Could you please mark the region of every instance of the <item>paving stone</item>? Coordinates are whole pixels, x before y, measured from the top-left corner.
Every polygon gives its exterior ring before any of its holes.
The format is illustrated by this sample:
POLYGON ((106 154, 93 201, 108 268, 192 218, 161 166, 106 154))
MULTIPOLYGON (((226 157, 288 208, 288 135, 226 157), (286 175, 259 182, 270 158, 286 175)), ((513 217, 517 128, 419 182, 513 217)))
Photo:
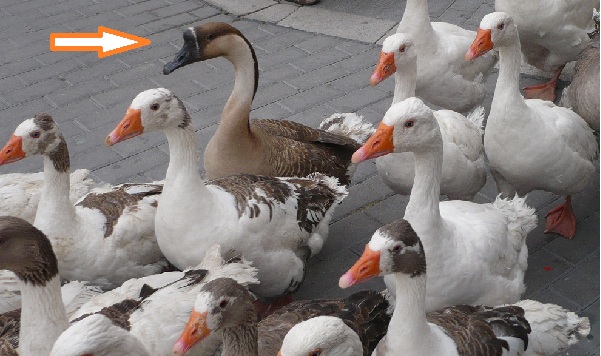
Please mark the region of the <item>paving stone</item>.
POLYGON ((41 63, 33 58, 27 58, 15 62, 11 62, 7 64, 0 66, 0 78, 4 78, 16 75, 17 74, 27 72, 42 67, 42 63, 41 63))
MULTIPOLYGON (((105 147, 100 147, 96 147, 85 151, 73 153, 70 150, 71 162, 71 169, 85 168, 93 171, 122 159, 122 157, 112 150, 105 147)), ((114 180, 108 183, 116 184, 123 182, 114 180)), ((103 181, 102 177, 98 177, 98 181, 103 181)), ((70 148, 71 144, 67 138, 68 145, 70 148)))
POLYGON ((101 168, 95 171, 95 174, 104 181, 110 182, 113 184, 124 181, 129 178, 147 170, 154 168, 161 164, 168 162, 168 156, 155 147, 124 159, 120 161, 101 168))
POLYGON ((307 53, 295 47, 288 47, 280 51, 263 56, 259 56, 258 60, 260 68, 265 69, 270 68, 286 63, 291 63, 294 65, 299 59, 303 58, 307 58, 307 53))
POLYGON ((270 37, 268 39, 253 43, 253 46, 259 48, 264 51, 268 53, 276 52, 292 46, 297 42, 301 42, 307 39, 310 35, 304 32, 300 31, 289 31, 282 34, 270 37))
POLYGON ((327 50, 330 50, 340 44, 340 39, 335 37, 325 36, 313 36, 308 39, 304 41, 295 43, 294 46, 303 50, 309 53, 313 54, 327 50))
POLYGON ((187 26, 194 25, 194 22, 197 21, 197 17, 187 13, 183 13, 185 14, 175 15, 170 17, 162 18, 159 20, 147 23, 142 26, 152 32, 157 32, 171 28, 178 28, 183 26, 187 26))
POLYGON ((288 84, 297 89, 302 89, 290 84, 288 78, 296 76, 303 73, 300 69, 294 67, 287 63, 274 67, 268 67, 261 71, 261 66, 260 68, 259 87, 277 82, 284 81, 288 84))
POLYGON ((252 118, 278 119, 283 120, 290 116, 291 112, 284 107, 278 103, 272 103, 253 110, 252 111, 252 118))
POLYGON ((334 88, 325 84, 311 90, 307 90, 291 96, 279 101, 280 104, 292 112, 300 111, 308 105, 311 106, 320 104, 337 97, 341 96, 344 92, 334 88))
POLYGON ((127 69, 124 63, 114 58, 105 58, 101 59, 97 58, 97 62, 89 64, 84 67, 65 74, 62 77, 72 84, 90 81, 100 77, 110 76, 114 73, 127 69))
POLYGON ((389 95, 381 91, 377 90, 373 90, 373 88, 364 88, 351 92, 348 94, 328 102, 328 104, 336 109, 341 112, 352 112, 356 111, 362 107, 378 101, 386 97, 389 97, 389 95))
POLYGON ((369 68, 373 69, 376 62, 379 57, 380 53, 380 48, 373 48, 358 54, 350 57, 335 64, 336 65, 350 73, 353 73, 362 69, 369 68))
POLYGON ((145 90, 157 86, 153 82, 148 79, 143 80, 135 83, 124 87, 117 88, 103 92, 99 94, 93 95, 92 98, 95 102, 105 108, 110 107, 118 103, 127 102, 127 106, 136 95, 145 90))
POLYGON ((170 6, 165 1, 161 0, 147 0, 118 9, 117 12, 123 16, 139 14, 140 13, 167 7, 170 6))
MULTIPOLYGON (((340 69, 334 66, 330 65, 330 66, 323 67, 300 75, 286 80, 284 81, 288 84, 299 90, 305 90, 313 88, 329 82, 347 74, 340 69)), ((334 86, 335 89, 340 87, 334 86)))
POLYGON ((204 19, 212 17, 220 13, 221 12, 217 9, 213 7, 209 6, 205 6, 198 9, 191 11, 190 13, 195 16, 199 19, 204 19))
MULTIPOLYGON (((383 225, 391 223, 399 219, 403 218, 405 210, 409 200, 409 197, 395 194, 391 196, 392 192, 390 192, 385 200, 379 202, 371 206, 367 206, 364 212, 375 219, 383 225)), ((378 176, 374 178, 381 180, 378 176)))
POLYGON ((382 224, 363 212, 357 212, 342 219, 330 225, 329 236, 321 252, 317 257, 327 259, 325 258, 335 254, 339 251, 341 246, 351 247, 362 242, 363 246, 359 251, 353 251, 357 254, 361 254, 365 245, 370 239, 373 234, 382 224))
POLYGON ((585 261, 563 276, 551 285, 551 288, 582 306, 586 306, 599 299, 599 257, 598 252, 594 257, 585 261))
POLYGON ((45 97, 57 106, 63 105, 83 98, 88 98, 92 96, 115 87, 110 81, 101 79, 95 79, 95 80, 77 84, 67 88, 59 90, 57 90, 45 97))
POLYGON ((219 106, 223 108, 232 90, 231 86, 226 85, 226 86, 219 87, 188 98, 191 101, 195 103, 194 105, 201 110, 209 107, 213 105, 219 106))
POLYGON ((316 128, 321 124, 321 122, 335 113, 334 109, 326 105, 319 105, 303 111, 295 113, 294 115, 288 117, 287 120, 299 122, 305 125, 316 128))
MULTIPOLYGON (((354 73, 348 74, 344 76, 339 76, 338 79, 331 81, 330 84, 335 87, 348 92, 358 89, 363 88, 367 88, 370 86, 369 82, 371 75, 373 71, 373 68, 365 68, 354 73)), ((388 104, 388 108, 391 102, 389 99, 388 104)), ((338 68, 334 64, 333 67, 338 68)), ((342 68, 338 70, 343 71, 342 68)), ((386 113, 384 111, 382 114, 386 113)))
POLYGON ((151 12, 161 18, 167 17, 178 14, 185 13, 189 13, 201 7, 201 4, 197 1, 193 1, 189 0, 177 4, 171 5, 165 6, 167 7, 162 7, 152 11, 151 12))
POLYGON ((13 90, 15 90, 20 89, 25 87, 25 83, 18 77, 20 76, 10 76, 12 77, 7 77, 3 79, 0 79, 0 93, 9 93, 13 90))
POLYGON ((266 87, 259 87, 256 95, 253 101, 253 108, 257 108, 277 101, 281 99, 285 98, 297 93, 297 90, 282 82, 270 85, 266 87))
POLYGON ((301 69, 306 72, 330 65, 331 64, 336 63, 349 57, 350 55, 343 51, 336 49, 332 50, 328 50, 320 52, 316 54, 308 55, 309 56, 304 55, 300 58, 292 60, 290 64, 301 69))
POLYGON ((45 1, 49 5, 45 7, 42 3, 38 4, 41 6, 37 9, 48 16, 56 15, 64 12, 77 9, 79 13, 83 9, 96 4, 93 0, 69 0, 57 3, 53 1, 45 1))
POLYGON ((527 288, 523 298, 528 298, 543 289, 570 269, 572 269, 570 265, 558 257, 550 253, 543 249, 541 249, 529 255, 527 272, 525 278, 526 287, 527 288))
POLYGON ((282 20, 288 16, 299 7, 294 5, 288 4, 277 4, 272 6, 271 6, 244 16, 246 18, 262 21, 278 22, 282 20))
POLYGON ((350 187, 349 190, 349 194, 337 208, 333 215, 333 221, 337 221, 347 216, 351 213, 375 202, 381 201, 386 198, 386 196, 378 195, 372 190, 367 188, 366 183, 361 183, 350 187))
POLYGON ((21 76, 22 79, 29 84, 33 84, 46 79, 51 78, 57 78, 65 73, 81 69, 82 67, 75 59, 71 59, 49 65, 22 73, 21 76))
POLYGON ((0 118, 2 118, 2 123, 8 127, 15 128, 21 122, 26 118, 31 118, 37 113, 42 111, 47 112, 54 108, 48 101, 43 98, 38 98, 33 100, 32 100, 25 103, 16 105, 0 110, 0 118))
POLYGON ((110 80, 118 85, 123 85, 135 82, 142 79, 161 75, 162 67, 156 63, 151 62, 149 63, 143 63, 125 70, 119 71, 115 73, 107 76, 110 80))
MULTIPOLYGON (((60 124, 62 122, 80 118, 97 112, 101 109, 94 102, 87 98, 79 100, 70 103, 66 105, 62 105, 55 109, 50 110, 49 113, 53 116, 54 120, 60 124)), ((100 125, 93 125, 94 128, 100 125)))
POLYGON ((374 160, 370 160, 361 164, 359 164, 352 178, 352 185, 354 185, 362 182, 368 178, 378 175, 374 160))
POLYGON ((143 135, 138 136, 127 140, 111 147, 113 150, 123 157, 129 157, 135 155, 140 152, 149 150, 158 146, 166 140, 164 133, 160 132, 150 132, 143 135))
POLYGON ((41 97, 56 90, 70 87, 68 82, 54 78, 51 78, 20 89, 12 90, 1 96, 9 103, 13 105, 26 102, 36 98, 41 97))
POLYGON ((275 1, 269 0, 259 0, 248 2, 242 2, 235 0, 207 0, 207 2, 218 7, 222 8, 226 11, 232 14, 237 15, 243 15, 255 12, 260 10, 277 4, 275 1))
MULTIPOLYGON (((86 6, 78 8, 78 12, 79 12, 87 16, 90 16, 105 12, 112 10, 118 10, 131 4, 121 0, 103 0, 98 2, 95 2, 91 5, 86 6)), ((41 10, 44 11, 44 9, 41 10)))
POLYGON ((545 246, 545 249, 554 253, 560 256, 566 260, 574 264, 578 263, 592 254, 599 252, 599 222, 600 220, 599 211, 582 221, 577 226, 576 236, 571 240, 560 237, 556 238, 545 246))

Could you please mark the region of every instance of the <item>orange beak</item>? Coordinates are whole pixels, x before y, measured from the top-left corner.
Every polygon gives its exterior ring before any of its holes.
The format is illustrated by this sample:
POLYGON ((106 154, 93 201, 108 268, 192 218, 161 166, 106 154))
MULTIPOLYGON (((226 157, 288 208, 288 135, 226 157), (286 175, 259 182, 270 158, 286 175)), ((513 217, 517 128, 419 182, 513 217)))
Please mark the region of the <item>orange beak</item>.
POLYGON ((141 121, 141 109, 133 109, 129 108, 121 121, 113 131, 106 137, 105 143, 107 146, 111 146, 120 142, 128 139, 142 134, 144 130, 141 121))
POLYGON ((174 355, 183 355, 193 347, 197 342, 201 341, 211 334, 212 330, 207 327, 206 320, 208 312, 199 313, 194 310, 192 310, 189 320, 184 329, 180 337, 174 345, 172 349, 174 355))
POLYGON ((394 148, 393 141, 393 133, 394 127, 385 124, 381 122, 376 131, 366 142, 366 143, 353 154, 352 159, 352 163, 358 163, 362 161, 382 156, 393 152, 394 148))
POLYGON ((10 138, 6 145, 0 151, 0 165, 12 163, 20 160, 26 157, 25 153, 22 149, 22 137, 13 135, 12 134, 10 138))
POLYGON ((486 30, 478 29, 476 37, 465 56, 465 60, 468 61, 472 60, 480 56, 493 49, 494 45, 491 38, 491 29, 486 30))
POLYGON ((339 279, 339 287, 344 289, 371 278, 380 275, 380 252, 371 250, 368 244, 359 260, 339 279))
POLYGON ((394 52, 389 53, 381 52, 379 61, 376 68, 373 73, 370 79, 370 85, 374 86, 381 82, 387 78, 391 75, 396 72, 396 66, 394 60, 394 52))

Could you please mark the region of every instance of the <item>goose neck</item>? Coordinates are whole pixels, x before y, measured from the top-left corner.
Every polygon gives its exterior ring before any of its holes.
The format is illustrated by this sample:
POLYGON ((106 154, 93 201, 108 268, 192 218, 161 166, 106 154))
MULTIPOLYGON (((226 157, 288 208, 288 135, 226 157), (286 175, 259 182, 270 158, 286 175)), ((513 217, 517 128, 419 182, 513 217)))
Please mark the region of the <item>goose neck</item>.
POLYGON ((405 216, 410 222, 414 219, 425 220, 433 224, 437 223, 440 219, 439 203, 440 185, 442 173, 443 146, 440 131, 434 132, 437 137, 436 142, 430 146, 427 150, 414 152, 415 168, 415 173, 413 185, 407 207, 405 212, 405 216))
POLYGON ((402 19, 399 24, 397 32, 405 32, 416 35, 421 35, 418 37, 426 36, 430 36, 434 31, 430 22, 428 4, 427 0, 408 0, 406 6, 402 19))
POLYGON ((521 51, 519 37, 516 32, 515 39, 509 44, 499 48, 499 75, 497 81, 493 98, 491 111, 503 109, 507 107, 507 103, 511 103, 511 106, 518 106, 525 107, 526 105, 519 88, 521 57, 521 51))
POLYGON ((21 354, 26 355, 45 355, 49 354, 53 344, 63 331, 66 330, 69 324, 63 304, 61 295, 60 282, 60 277, 57 275, 42 285, 35 283, 20 281, 22 306, 20 333, 19 332, 21 354))
POLYGON ((223 349, 222 354, 225 355, 252 356, 258 356, 258 333, 256 321, 255 322, 247 323, 225 328, 223 331, 223 349))
POLYGON ((166 175, 166 181, 170 181, 178 177, 197 177, 200 181, 199 168, 199 153, 195 133, 190 126, 165 129, 165 132, 169 147, 169 163, 166 175))
POLYGON ((394 75, 395 83, 394 93, 393 100, 393 104, 397 103, 410 97, 414 97, 415 95, 416 82, 417 72, 417 59, 413 59, 405 63, 397 63, 397 70, 394 75))
POLYGON ((69 155, 64 140, 59 146, 56 151, 48 155, 44 155, 43 161, 44 169, 44 177, 43 186, 38 207, 36 214, 36 223, 38 219, 49 219, 53 221, 64 221, 65 216, 75 217, 75 208, 69 199, 70 190, 69 161, 69 155), (60 220, 54 220, 60 218, 60 220))

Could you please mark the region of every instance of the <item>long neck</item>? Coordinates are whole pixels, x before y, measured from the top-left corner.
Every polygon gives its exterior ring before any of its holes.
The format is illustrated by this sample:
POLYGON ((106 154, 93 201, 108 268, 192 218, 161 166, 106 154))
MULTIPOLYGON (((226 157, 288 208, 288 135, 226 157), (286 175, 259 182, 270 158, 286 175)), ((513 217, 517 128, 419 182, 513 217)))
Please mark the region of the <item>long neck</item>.
POLYGON ((397 32, 407 32, 415 35, 418 34, 423 38, 423 36, 430 36, 434 31, 430 22, 427 0, 408 0, 406 6, 401 22, 399 24, 397 32))
POLYGON ((199 168, 199 154, 195 134, 190 125, 182 128, 178 127, 164 130, 166 135, 169 147, 169 163, 166 174, 166 180, 171 181, 177 178, 183 177, 196 178, 200 181, 199 168))
POLYGON ((220 124, 216 134, 220 134, 221 132, 240 135, 242 137, 251 135, 248 121, 253 99, 256 92, 258 80, 258 66, 255 53, 250 44, 242 37, 236 36, 232 39, 235 43, 231 45, 230 51, 226 57, 233 65, 235 70, 235 82, 233 90, 224 108, 221 118, 220 124))
POLYGON ((427 150, 423 151, 414 152, 415 166, 415 173, 413 185, 410 196, 409 202, 405 211, 405 216, 410 222, 413 219, 419 219, 427 221, 431 224, 440 222, 439 200, 442 171, 443 148, 441 135, 439 130, 433 133, 436 137, 435 141, 427 150))
POLYGON ((41 195, 36 215, 36 223, 42 219, 48 221, 59 222, 68 219, 74 219, 75 215, 75 208, 69 199, 70 189, 69 164, 69 155, 66 145, 63 140, 58 146, 56 150, 49 155, 45 155, 43 160, 44 164, 44 181, 41 195))
POLYGON ((20 349, 22 355, 47 355, 50 351, 54 343, 61 333, 66 330, 69 324, 62 301, 60 285, 60 278, 58 275, 54 277, 43 286, 20 281, 21 287, 21 297, 22 303, 21 324, 19 336, 20 349))
POLYGON ((410 345, 417 342, 427 345, 430 334, 430 329, 426 317, 425 307, 426 285, 426 278, 425 274, 411 278, 408 274, 396 273, 394 277, 396 284, 396 297, 395 308, 388 329, 387 335, 392 336, 386 338, 389 350, 395 350, 395 353, 402 354, 402 349, 411 350, 410 345))
POLYGON ((526 107, 525 101, 520 92, 519 85, 521 57, 521 48, 518 36, 516 32, 514 41, 507 45, 499 48, 499 75, 497 81, 493 98, 491 111, 504 110, 507 106, 508 102, 513 106, 517 105, 526 107))
POLYGON ((416 82, 417 72, 417 62, 416 57, 403 63, 397 63, 397 69, 394 75, 395 80, 395 84, 393 100, 392 104, 397 103, 410 97, 414 97, 415 95, 416 82))
POLYGON ((223 329, 223 349, 222 354, 225 355, 248 356, 258 356, 258 334, 256 321, 248 324, 243 324, 223 329))

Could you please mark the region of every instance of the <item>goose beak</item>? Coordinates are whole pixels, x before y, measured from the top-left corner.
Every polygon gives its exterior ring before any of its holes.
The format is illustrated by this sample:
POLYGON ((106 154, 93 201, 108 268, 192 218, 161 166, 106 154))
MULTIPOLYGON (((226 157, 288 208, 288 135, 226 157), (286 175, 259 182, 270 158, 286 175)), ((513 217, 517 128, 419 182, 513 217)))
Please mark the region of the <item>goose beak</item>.
POLYGON ((352 157, 352 163, 358 163, 370 159, 376 158, 393 152, 394 148, 393 141, 393 131, 394 127, 385 124, 381 122, 378 127, 375 133, 367 140, 365 144, 354 153, 352 157))
POLYGON ((491 38, 491 31, 489 28, 488 30, 478 29, 476 37, 465 56, 465 60, 468 61, 472 60, 480 56, 493 49, 494 45, 491 38))
POLYGON ((211 334, 212 330, 207 327, 206 322, 208 312, 200 313, 194 310, 192 310, 189 320, 179 338, 172 348, 173 355, 183 355, 193 347, 197 342, 201 341, 211 334))
POLYGON ((121 121, 110 134, 106 137, 105 143, 107 146, 111 146, 120 142, 128 139, 143 134, 144 128, 141 122, 141 110, 129 108, 121 121))
POLYGON ((279 350, 277 356, 282 356, 282 352, 280 351, 279 350))
POLYGON ((13 134, 10 138, 6 145, 0 151, 0 165, 12 163, 20 160, 26 157, 25 153, 22 149, 22 136, 16 136, 13 134))
POLYGON ((387 78, 391 75, 396 72, 396 66, 394 60, 394 52, 388 53, 381 51, 380 58, 376 68, 373 73, 370 79, 370 85, 374 86, 378 84, 387 78))
POLYGON ((196 35, 189 29, 184 32, 183 36, 184 38, 184 43, 182 47, 173 60, 165 64, 163 70, 163 75, 168 75, 177 69, 200 60, 200 56, 196 39, 196 35))
POLYGON ((371 250, 368 245, 367 245, 361 257, 339 280, 339 287, 343 289, 347 288, 356 284, 367 280, 380 274, 380 252, 371 250))

